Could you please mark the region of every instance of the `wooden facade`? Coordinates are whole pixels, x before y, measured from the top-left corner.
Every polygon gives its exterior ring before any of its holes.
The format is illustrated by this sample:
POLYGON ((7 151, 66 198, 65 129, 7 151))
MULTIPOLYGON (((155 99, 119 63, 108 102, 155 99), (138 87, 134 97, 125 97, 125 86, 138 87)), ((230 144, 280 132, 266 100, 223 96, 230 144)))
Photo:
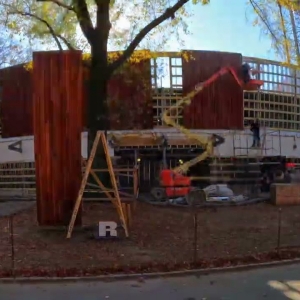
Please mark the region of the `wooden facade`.
MULTIPOLYGON (((72 51, 58 52, 54 51, 52 52, 36 52, 33 56, 34 67, 33 72, 34 93, 33 100, 33 121, 34 135, 37 200, 37 207, 38 221, 41 226, 52 226, 67 225, 70 219, 72 210, 80 187, 82 171, 81 166, 82 96, 82 60, 80 51, 72 51)), ((76 220, 80 223, 81 219, 80 212, 76 220)))
POLYGON ((33 134, 32 119, 32 77, 24 67, 23 65, 18 65, 10 68, 0 70, 0 84, 2 85, 1 100, 1 114, 2 136, 4 138, 22 136, 31 135, 33 134))
POLYGON ((116 130, 153 129, 153 111, 150 70, 150 58, 137 63, 132 63, 126 66, 110 80, 108 90, 109 95, 110 111, 111 129, 116 130))
MULTIPOLYGON (((149 59, 133 64, 114 75, 109 84, 109 90, 111 129, 115 130, 142 129, 151 129, 155 125, 161 125, 161 116, 163 111, 171 107, 185 94, 191 91, 197 83, 206 80, 223 66, 240 67, 242 60, 249 63, 255 69, 261 70, 255 78, 265 81, 260 93, 253 91, 243 93, 230 75, 225 75, 199 93, 190 106, 185 109, 184 114, 178 108, 176 119, 177 123, 191 129, 243 129, 253 118, 259 118, 262 126, 278 129, 300 130, 300 100, 299 96, 300 86, 300 75, 291 68, 284 66, 278 62, 264 60, 256 58, 246 58, 237 53, 229 53, 209 51, 189 51, 191 59, 181 59, 180 53, 156 54, 154 59, 151 59, 151 72, 149 68, 149 59), (161 81, 165 84, 170 82, 170 86, 160 86, 159 69, 166 61, 169 69, 168 77, 161 81), (166 59, 162 64, 156 63, 162 58, 166 59), (149 76, 152 80, 148 87, 145 83, 150 82, 149 76)), ((31 81, 32 71, 26 71, 24 66, 16 66, 0 70, 0 89, 1 111, 0 119, 3 127, 2 138, 29 135, 33 135, 32 122, 32 85, 31 81)), ((83 99, 83 124, 86 125, 85 106, 87 95, 83 99)), ((83 89, 83 93, 87 93, 87 85, 83 89)), ((87 69, 84 76, 87 80, 87 69)))
MULTIPOLYGON (((110 130, 118 130, 151 129, 153 128, 153 117, 150 68, 150 59, 146 59, 141 61, 133 63, 128 63, 114 73, 108 84, 108 97, 110 116, 110 130)), ((84 104, 83 119, 84 127, 87 127, 87 120, 88 82, 88 72, 87 68, 84 72, 85 83, 84 86, 84 91, 85 95, 83 100, 84 104)))
MULTIPOLYGON (((185 127, 193 129, 243 129, 243 91, 235 80, 229 73, 217 79, 213 84, 204 88, 203 91, 196 95, 190 106, 186 107, 183 118, 183 122, 185 127)), ((189 51, 189 60, 183 58, 182 66, 183 80, 183 94, 190 92, 199 83, 206 80, 223 67, 229 66, 235 68, 239 68, 242 64, 242 55, 237 53, 232 53, 209 51, 189 51)))
MULTIPOLYGON (((112 130, 149 129, 153 129, 153 111, 150 70, 150 59, 146 59, 139 62, 128 64, 114 75, 109 82, 108 89, 108 96, 110 108, 110 126, 112 130)), ((3 138, 33 135, 33 115, 32 117, 33 103, 32 70, 26 70, 24 64, 0 70, 0 84, 2 87, 1 104, 2 136, 3 138)), ((82 95, 83 106, 82 115, 83 128, 86 128, 88 87, 88 69, 83 70, 84 81, 82 95)))

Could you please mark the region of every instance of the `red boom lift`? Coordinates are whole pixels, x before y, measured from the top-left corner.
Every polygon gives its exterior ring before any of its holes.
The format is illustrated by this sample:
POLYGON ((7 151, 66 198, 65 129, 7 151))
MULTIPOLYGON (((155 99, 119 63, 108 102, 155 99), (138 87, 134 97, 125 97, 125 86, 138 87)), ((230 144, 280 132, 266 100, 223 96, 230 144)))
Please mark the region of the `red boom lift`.
POLYGON ((186 197, 188 203, 204 193, 200 190, 192 187, 191 182, 192 178, 185 176, 190 167, 205 159, 210 156, 213 152, 214 147, 218 146, 226 141, 224 138, 218 135, 213 135, 209 137, 192 133, 187 129, 175 123, 170 115, 173 109, 183 109, 183 107, 190 104, 195 95, 202 91, 206 87, 214 82, 220 77, 228 73, 232 75, 243 90, 258 90, 263 85, 263 81, 253 79, 245 83, 236 70, 231 67, 226 67, 221 69, 205 81, 200 83, 195 86, 195 89, 167 110, 163 114, 162 118, 165 124, 169 125, 176 128, 190 139, 196 140, 203 146, 204 152, 200 155, 189 161, 173 169, 163 169, 160 174, 160 187, 156 187, 152 188, 151 193, 156 199, 161 201, 166 198, 171 198, 186 197))

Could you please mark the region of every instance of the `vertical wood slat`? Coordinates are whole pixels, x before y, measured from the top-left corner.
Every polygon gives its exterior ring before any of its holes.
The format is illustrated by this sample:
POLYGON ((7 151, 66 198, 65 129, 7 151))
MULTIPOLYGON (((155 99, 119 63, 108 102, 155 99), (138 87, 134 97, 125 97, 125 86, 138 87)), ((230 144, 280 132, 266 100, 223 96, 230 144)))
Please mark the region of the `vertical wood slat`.
MULTIPOLYGON (((110 104, 110 112, 109 116, 111 125, 111 129, 153 129, 153 110, 150 67, 150 59, 145 59, 138 62, 132 63, 119 73, 114 74, 108 85, 109 98, 110 104)), ((15 137, 33 134, 33 118, 32 114, 33 92, 32 82, 33 70, 26 70, 24 64, 0 70, 0 80, 3 81, 3 91, 1 107, 1 120, 3 124, 3 137, 15 137)), ((87 128, 87 115, 86 106, 88 99, 88 78, 89 70, 84 67, 83 74, 85 81, 83 85, 83 106, 82 114, 83 122, 83 128, 87 128)))
MULTIPOLYGON (((82 119, 82 66, 81 51, 66 51, 62 52, 54 51, 49 52, 35 52, 33 55, 33 61, 34 65, 33 72, 34 94, 33 103, 33 115, 36 177, 37 199, 37 214, 39 225, 44 226, 63 226, 68 224, 80 185, 82 173, 81 170, 81 141, 82 119)), ((78 211, 77 225, 81 222, 81 210, 78 211)))
MULTIPOLYGON (((184 123, 185 127, 193 129, 243 129, 243 91, 235 80, 229 73, 218 78, 214 83, 202 89, 204 90, 195 96, 190 106, 186 107, 184 111, 184 123)), ((242 55, 238 53, 231 53, 212 51, 189 51, 193 59, 188 60, 183 59, 183 93, 186 94, 194 89, 195 85, 206 80, 223 67, 232 67, 237 69, 241 67, 242 63, 242 55)))
POLYGON ((113 75, 108 85, 108 93, 110 109, 110 125, 112 130, 120 130, 149 129, 153 129, 153 108, 151 84, 151 80, 150 59, 146 59, 139 62, 129 64, 118 74, 113 75))
POLYGON ((24 65, 18 65, 0 70, 1 83, 2 87, 1 108, 2 136, 4 138, 32 135, 33 131, 32 124, 32 81, 31 74, 24 67, 24 65))
MULTIPOLYGON (((138 62, 131 63, 121 67, 112 77, 109 81, 108 86, 109 115, 110 123, 110 130, 153 129, 153 109, 150 66, 150 59, 145 59, 138 62)), ((84 76, 85 84, 83 88, 85 94, 83 100, 84 106, 82 115, 84 127, 87 127, 88 88, 89 89, 88 83, 89 73, 87 69, 84 69, 84 76)))

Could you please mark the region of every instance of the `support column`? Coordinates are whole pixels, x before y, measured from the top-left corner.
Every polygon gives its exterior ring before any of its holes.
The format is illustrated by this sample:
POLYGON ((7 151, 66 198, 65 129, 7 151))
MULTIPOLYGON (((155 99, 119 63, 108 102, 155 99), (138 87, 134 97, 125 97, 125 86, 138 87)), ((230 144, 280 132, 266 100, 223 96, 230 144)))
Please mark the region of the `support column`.
MULTIPOLYGON (((71 216, 73 207, 79 190, 82 176, 81 159, 82 102, 82 51, 51 51, 49 52, 33 52, 33 82, 34 86, 33 107, 33 119, 34 137, 37 201, 37 218, 40 226, 64 226, 68 224, 71 216)), ((81 208, 77 218, 77 225, 81 223, 81 208)))

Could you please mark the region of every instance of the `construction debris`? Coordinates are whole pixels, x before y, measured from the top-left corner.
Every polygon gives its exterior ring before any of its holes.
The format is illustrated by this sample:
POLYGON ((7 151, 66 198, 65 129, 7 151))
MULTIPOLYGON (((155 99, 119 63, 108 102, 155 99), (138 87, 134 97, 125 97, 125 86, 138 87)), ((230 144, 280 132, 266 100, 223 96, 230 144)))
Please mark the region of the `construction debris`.
MULTIPOLYGON (((156 200, 148 194, 146 195, 140 195, 140 200, 151 204, 163 206, 166 205, 170 205, 184 207, 196 206, 197 207, 225 206, 245 205, 258 203, 270 200, 269 194, 262 197, 248 197, 242 194, 235 195, 233 191, 225 184, 216 184, 214 185, 210 185, 202 190, 202 197, 200 192, 199 194, 200 189, 195 189, 195 195, 200 195, 199 199, 191 199, 188 197, 181 197, 165 199, 164 201, 158 201, 156 200)), ((193 195, 193 191, 190 192, 189 195, 193 195)))
POLYGON ((207 194, 207 196, 206 201, 211 202, 215 202, 232 201, 236 202, 237 201, 243 201, 247 199, 245 196, 241 195, 234 195, 233 191, 226 185, 228 184, 218 184, 216 185, 210 185, 202 190, 207 194))

